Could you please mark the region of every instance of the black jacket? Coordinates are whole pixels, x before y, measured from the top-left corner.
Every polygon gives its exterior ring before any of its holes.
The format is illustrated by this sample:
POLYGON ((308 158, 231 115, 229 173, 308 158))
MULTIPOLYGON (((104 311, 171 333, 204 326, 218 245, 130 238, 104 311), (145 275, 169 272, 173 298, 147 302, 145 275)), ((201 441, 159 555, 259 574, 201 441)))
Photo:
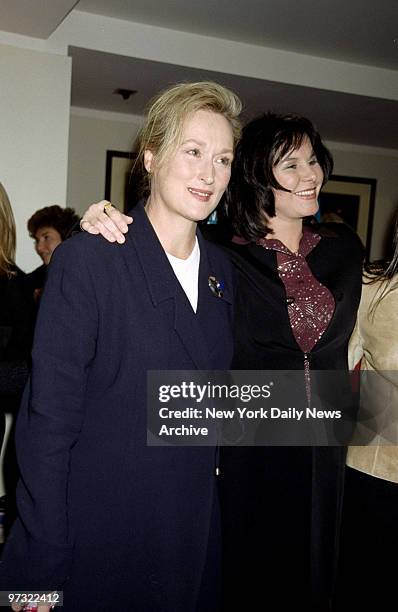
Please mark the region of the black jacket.
MULTIPOLYGON (((222 448, 221 453, 222 487, 224 522, 226 610, 256 609, 255 601, 279 603, 280 607, 301 604, 307 609, 328 609, 334 581, 343 486, 345 451, 343 447, 262 447, 258 448, 222 448)), ((238 272, 238 285, 234 331, 235 345, 232 370, 303 370, 303 354, 292 333, 287 309, 285 288, 278 274, 276 253, 251 243, 244 245, 231 245, 229 253, 238 272)), ((309 254, 307 260, 314 276, 331 291, 335 299, 335 311, 328 327, 309 355, 312 370, 347 370, 347 343, 354 326, 361 290, 362 246, 357 236, 344 224, 329 224, 318 229, 322 239, 309 254)), ((335 402, 339 408, 339 389, 330 389, 335 395, 335 402)))
POLYGON ((31 345, 32 341, 34 320, 33 297, 26 282, 26 275, 16 267, 14 269, 15 275, 10 277, 4 275, 0 275, 0 409, 5 412, 15 409, 18 405, 28 374, 31 345))

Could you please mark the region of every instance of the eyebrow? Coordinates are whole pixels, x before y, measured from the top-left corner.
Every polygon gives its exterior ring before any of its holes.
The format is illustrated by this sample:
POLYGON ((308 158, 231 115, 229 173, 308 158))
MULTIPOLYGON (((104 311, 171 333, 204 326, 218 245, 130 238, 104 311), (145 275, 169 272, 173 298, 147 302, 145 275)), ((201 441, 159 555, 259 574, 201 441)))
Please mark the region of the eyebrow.
MULTIPOLYGON (((198 140, 194 138, 190 138, 188 139, 183 141, 181 144, 183 146, 187 145, 189 143, 194 143, 200 146, 202 146, 206 144, 205 142, 198 140)), ((222 153, 233 153, 233 149, 231 148, 227 148, 229 149, 223 149, 219 152, 222 153)))
MULTIPOLYGON (((295 156, 288 155, 288 156, 282 159, 279 163, 282 163, 286 161, 295 161, 299 159, 298 157, 293 157, 295 156)), ((308 159, 316 158, 316 155, 314 151, 312 151, 312 153, 309 157, 308 159)))

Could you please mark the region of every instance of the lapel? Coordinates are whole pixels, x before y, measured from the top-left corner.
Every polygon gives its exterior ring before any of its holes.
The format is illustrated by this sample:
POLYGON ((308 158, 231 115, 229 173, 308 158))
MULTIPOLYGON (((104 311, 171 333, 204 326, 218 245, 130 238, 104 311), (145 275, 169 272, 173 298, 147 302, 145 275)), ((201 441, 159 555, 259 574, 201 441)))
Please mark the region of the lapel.
MULTIPOLYGON (((320 231, 321 239, 314 249, 309 254, 307 260, 310 268, 315 278, 327 288, 333 295, 335 303, 335 307, 333 315, 327 328, 313 350, 318 349, 323 346, 328 344, 330 340, 339 336, 341 332, 342 321, 341 316, 346 307, 343 300, 344 296, 343 288, 339 282, 339 274, 336 273, 331 276, 331 262, 339 253, 341 246, 338 239, 339 237, 333 233, 329 235, 323 235, 320 231)), ((337 258, 338 265, 344 265, 344 261, 339 262, 339 258, 337 258)))
MULTIPOLYGON (((229 327, 228 312, 231 312, 234 296, 234 288, 232 285, 232 276, 227 274, 227 270, 223 265, 217 249, 206 241, 199 230, 197 234, 200 248, 201 255, 199 273, 199 284, 197 318, 201 328, 209 353, 217 353, 217 346, 226 345, 227 337, 230 332, 229 327), (223 285, 222 296, 216 295, 212 290, 209 284, 209 277, 213 277, 223 285), (230 307, 226 307, 227 303, 230 307)), ((208 359, 205 368, 208 369, 215 366, 209 365, 210 361, 208 359)))
MULTIPOLYGON (((265 249, 253 243, 241 246, 232 246, 231 257, 235 266, 240 272, 243 277, 249 279, 250 285, 254 285, 259 293, 264 296, 264 301, 274 307, 277 311, 281 312, 281 305, 285 304, 286 298, 286 291, 277 269, 277 257, 275 251, 265 249)), ((287 308, 282 309, 284 315, 285 323, 290 325, 287 308)), ((251 292, 247 299, 256 299, 256 294, 251 292)))
POLYGON ((141 202, 132 210, 134 222, 126 236, 124 255, 127 266, 131 274, 135 273, 136 259, 140 262, 151 299, 160 316, 165 316, 165 325, 172 325, 197 369, 209 369, 209 346, 206 339, 206 331, 202 328, 203 318, 199 315, 205 307, 207 300, 206 289, 211 296, 210 289, 203 285, 208 276, 209 264, 205 245, 203 239, 198 235, 200 250, 199 286, 197 315, 194 313, 187 297, 175 275, 172 268, 144 209, 141 202), (167 300, 174 300, 174 319, 166 318, 165 311, 161 305, 167 300))
POLYGON ((214 296, 209 286, 209 275, 215 276, 219 281, 224 280, 216 274, 219 267, 209 253, 206 242, 198 230, 197 234, 200 250, 200 260, 198 282, 198 298, 197 313, 194 312, 178 280, 175 298, 175 329, 187 351, 198 369, 203 370, 213 369, 211 355, 214 345, 219 341, 218 330, 224 335, 226 312, 224 308, 217 308, 216 301, 232 303, 232 287, 226 287, 222 298, 214 296))

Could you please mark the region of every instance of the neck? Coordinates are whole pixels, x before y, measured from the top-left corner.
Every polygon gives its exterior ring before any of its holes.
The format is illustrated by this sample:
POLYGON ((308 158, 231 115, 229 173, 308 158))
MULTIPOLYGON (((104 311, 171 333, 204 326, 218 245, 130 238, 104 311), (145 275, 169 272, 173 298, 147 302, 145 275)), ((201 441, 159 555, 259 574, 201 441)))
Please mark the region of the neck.
POLYGON ((274 238, 280 240, 291 252, 296 253, 298 252, 301 238, 303 233, 303 226, 302 219, 287 220, 277 217, 273 217, 268 223, 274 233, 268 236, 270 238, 274 238))
POLYGON ((150 196, 145 206, 146 213, 164 250, 171 255, 181 259, 187 259, 192 252, 195 245, 196 233, 197 224, 178 215, 174 215, 163 209, 152 202, 150 196))

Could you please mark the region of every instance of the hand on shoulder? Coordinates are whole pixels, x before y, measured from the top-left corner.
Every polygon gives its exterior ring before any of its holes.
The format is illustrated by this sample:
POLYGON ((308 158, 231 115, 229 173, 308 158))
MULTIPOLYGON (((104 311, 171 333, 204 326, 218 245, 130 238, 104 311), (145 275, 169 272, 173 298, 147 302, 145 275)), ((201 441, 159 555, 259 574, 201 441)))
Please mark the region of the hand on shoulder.
POLYGON ((85 212, 80 223, 80 226, 82 230, 95 235, 101 234, 104 238, 110 242, 117 242, 121 244, 125 242, 124 234, 128 232, 128 225, 133 222, 133 218, 122 213, 109 202, 103 199, 102 201, 92 204, 85 212))

